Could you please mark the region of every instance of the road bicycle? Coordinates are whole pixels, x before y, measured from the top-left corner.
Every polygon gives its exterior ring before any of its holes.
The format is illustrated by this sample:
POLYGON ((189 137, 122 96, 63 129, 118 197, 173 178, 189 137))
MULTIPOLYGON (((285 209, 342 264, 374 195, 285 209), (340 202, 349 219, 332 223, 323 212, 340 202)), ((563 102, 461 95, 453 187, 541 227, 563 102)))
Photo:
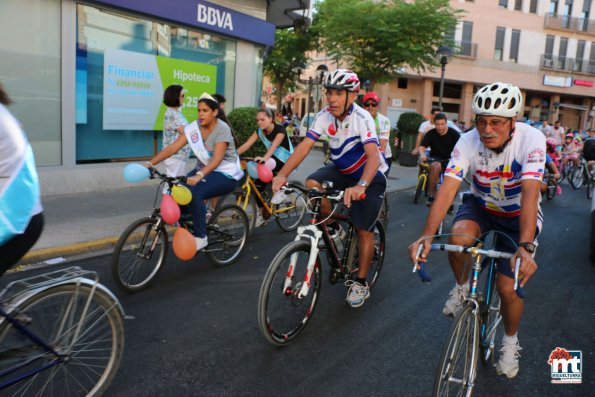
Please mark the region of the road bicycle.
POLYGON ((0 293, 0 395, 16 396, 99 396, 106 391, 118 369, 124 348, 124 311, 118 300, 106 287, 99 283, 97 273, 71 267, 11 282, 0 293))
MULTIPOLYGON (((116 244, 112 256, 111 268, 114 281, 118 287, 127 292, 136 292, 149 286, 159 273, 168 254, 168 232, 157 203, 164 188, 170 193, 174 186, 185 182, 186 177, 169 177, 159 172, 154 168, 150 168, 151 180, 156 178, 161 181, 158 186, 154 201, 152 214, 148 217, 141 218, 133 222, 124 230, 116 244)), ((218 206, 207 222, 207 229, 208 245, 201 250, 214 266, 224 266, 234 263, 240 256, 244 248, 248 235, 248 219, 242 208, 233 204, 224 204, 218 206)), ((186 213, 179 218, 178 226, 191 230, 193 226, 190 214, 186 213)))
MULTIPOLYGON (((437 250, 469 254, 472 259, 470 286, 470 291, 455 319, 447 338, 447 343, 441 356, 433 387, 433 396, 440 396, 461 395, 471 396, 475 384, 478 357, 485 366, 489 362, 495 363, 495 345, 496 335, 501 332, 502 316, 500 312, 501 301, 495 287, 496 273, 496 259, 510 259, 515 254, 491 249, 482 249, 482 240, 486 241, 487 235, 482 239, 476 239, 477 244, 471 246, 447 244, 432 244, 432 251, 437 250), (485 288, 481 292, 478 287, 483 281, 485 288), (486 273, 484 281, 481 277, 482 273, 486 273)), ((516 260, 514 275, 514 286, 518 296, 523 298, 523 293, 518 284, 518 273, 521 259, 516 260)), ((416 262, 412 271, 418 271, 423 282, 428 278, 424 268, 427 264, 420 264, 416 262)), ((491 235, 492 246, 496 246, 497 238, 510 238, 504 233, 493 231, 491 235)), ((423 248, 421 244, 417 254, 418 259, 423 248)))
MULTIPOLYGON (((256 222, 258 214, 258 201, 262 206, 262 215, 265 220, 265 222, 272 217, 283 231, 290 231, 294 230, 301 224, 306 212, 306 204, 299 191, 294 191, 286 195, 280 203, 276 204, 271 203, 271 196, 270 189, 260 192, 257 188, 248 172, 245 172, 245 182, 235 191, 225 196, 220 200, 220 204, 230 203, 234 203, 242 208, 245 212, 248 218, 249 230, 250 235, 256 226, 256 222)), ((241 162, 244 171, 247 167, 247 159, 243 159, 241 162)), ((291 181, 292 184, 300 184, 300 182, 295 181, 291 181)))
MULTIPOLYGON (((314 313, 322 287, 322 265, 320 251, 325 249, 330 267, 328 277, 330 284, 335 284, 340 280, 354 280, 358 271, 358 237, 357 230, 351 222, 348 210, 341 204, 344 191, 333 190, 329 182, 322 183, 325 193, 314 189, 308 190, 298 185, 287 185, 284 189, 299 190, 307 197, 312 216, 311 225, 298 227, 296 238, 280 250, 268 267, 260 289, 258 305, 258 322, 262 335, 273 345, 284 346, 296 339, 310 321, 314 313), (331 218, 341 225, 341 229, 346 232, 344 240, 337 236, 331 237, 325 221, 331 218), (321 212, 321 202, 323 198, 328 198, 334 206, 330 215, 321 212)), ((375 286, 382 268, 385 254, 385 234, 382 222, 376 221, 374 228, 374 254, 368 277, 368 284, 371 288, 375 286)))

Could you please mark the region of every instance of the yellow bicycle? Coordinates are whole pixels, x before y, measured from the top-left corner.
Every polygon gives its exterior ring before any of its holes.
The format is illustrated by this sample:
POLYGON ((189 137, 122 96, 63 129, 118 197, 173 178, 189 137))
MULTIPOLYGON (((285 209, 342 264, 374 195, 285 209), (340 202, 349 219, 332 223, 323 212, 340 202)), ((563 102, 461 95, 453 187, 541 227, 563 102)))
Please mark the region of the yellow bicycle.
POLYGON ((428 190, 429 168, 429 162, 419 163, 420 169, 420 173, 418 177, 414 198, 414 204, 418 203, 422 193, 423 192, 425 196, 427 196, 428 190))
MULTIPOLYGON (((232 202, 243 208, 248 217, 249 233, 251 234, 255 227, 258 214, 258 208, 257 199, 262 206, 262 215, 266 222, 269 218, 274 217, 276 222, 283 231, 291 231, 296 229, 301 224, 307 209, 306 201, 299 191, 295 191, 286 195, 280 203, 276 204, 271 203, 271 194, 270 189, 260 192, 247 171, 245 175, 242 185, 235 191, 225 196, 220 200, 221 204, 232 202)), ((243 170, 247 170, 247 161, 242 158, 241 165, 243 170)), ((295 181, 289 181, 291 184, 304 186, 302 183, 295 181)))

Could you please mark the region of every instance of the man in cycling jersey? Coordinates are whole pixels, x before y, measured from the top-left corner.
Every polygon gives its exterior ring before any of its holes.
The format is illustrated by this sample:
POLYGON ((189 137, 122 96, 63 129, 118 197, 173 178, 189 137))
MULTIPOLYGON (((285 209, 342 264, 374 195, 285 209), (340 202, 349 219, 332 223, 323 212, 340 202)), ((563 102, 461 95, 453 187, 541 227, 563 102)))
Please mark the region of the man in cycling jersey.
POLYGON ((435 191, 441 174, 446 167, 450 158, 451 153, 460 137, 460 134, 448 126, 447 121, 447 116, 443 113, 438 113, 434 119, 435 128, 428 131, 424 136, 418 150, 420 162, 423 163, 428 159, 425 154, 428 147, 430 147, 430 156, 433 161, 429 164, 430 168, 427 205, 430 206, 434 200, 435 191))
MULTIPOLYGON (((545 165, 546 139, 540 131, 524 123, 517 122, 517 117, 523 110, 521 93, 518 87, 498 82, 482 87, 473 98, 473 109, 476 128, 461 137, 456 146, 446 170, 443 184, 430 211, 420 238, 410 245, 410 257, 413 262, 419 245, 423 244, 424 248, 420 256, 420 261, 425 261, 430 250, 432 238, 425 238, 434 234, 456 195, 463 179, 469 173, 472 177, 471 192, 463 196, 463 202, 454 220, 450 240, 452 244, 473 245, 476 238, 491 230, 499 230, 511 237, 518 247, 511 246, 507 239, 500 239, 495 249, 506 251, 517 249, 512 260, 498 261, 497 288, 501 298, 501 311, 505 328, 500 357, 496 366, 497 374, 504 374, 509 378, 516 376, 519 366, 518 360, 520 347, 517 336, 524 305, 514 290, 513 271, 512 267, 517 257, 521 259, 519 278, 521 287, 525 286, 537 269, 533 256, 535 249, 535 239, 541 227, 543 217, 540 208, 540 187, 545 165)), ((456 314, 469 290, 468 279, 469 268, 465 269, 466 255, 457 253, 449 253, 449 261, 457 282, 443 310, 445 315, 456 314)))
POLYGON ((379 112, 378 108, 380 101, 380 97, 374 92, 369 92, 364 95, 363 102, 363 107, 370 113, 374 120, 376 131, 379 141, 381 151, 384 155, 388 168, 386 172, 387 178, 391 167, 392 161, 392 155, 391 146, 389 141, 390 135, 390 120, 379 112))
MULTIPOLYGON (((288 175, 304 160, 319 138, 326 136, 330 138, 331 159, 333 164, 323 167, 307 178, 307 188, 316 188, 322 190, 321 181, 332 181, 335 189, 344 189, 344 204, 351 209, 351 220, 358 230, 359 250, 359 269, 356 280, 345 282, 350 287, 345 302, 351 307, 360 307, 370 295, 367 276, 373 258, 374 246, 374 226, 380 210, 386 187, 386 179, 383 173, 387 170, 387 166, 380 152, 374 122, 370 114, 355 103, 360 86, 360 82, 356 74, 346 69, 337 69, 325 77, 327 108, 318 113, 304 140, 297 147, 284 166, 273 180, 273 191, 279 190, 287 181, 288 175), (365 199, 361 199, 365 192, 365 199)), ((330 212, 330 203, 323 201, 323 211, 330 212)), ((333 227, 331 219, 327 224, 329 228, 333 227)))

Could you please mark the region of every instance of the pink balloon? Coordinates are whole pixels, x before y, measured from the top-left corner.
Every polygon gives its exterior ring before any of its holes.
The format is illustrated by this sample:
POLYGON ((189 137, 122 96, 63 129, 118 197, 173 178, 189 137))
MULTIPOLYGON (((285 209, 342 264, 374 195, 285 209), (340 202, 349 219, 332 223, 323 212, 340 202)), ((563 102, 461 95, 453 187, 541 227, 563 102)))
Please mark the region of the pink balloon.
POLYGON ((276 162, 275 159, 271 158, 268 158, 270 159, 266 160, 265 164, 270 170, 274 170, 276 166, 276 162))
POLYGON ((166 194, 162 198, 161 205, 160 209, 161 215, 164 221, 169 224, 175 224, 179 220, 181 213, 180 208, 171 195, 166 194))
POLYGON ((271 170, 264 164, 257 164, 257 169, 259 177, 260 180, 266 183, 270 182, 273 178, 273 174, 271 170))
POLYGON ((196 250, 196 242, 194 237, 189 231, 182 227, 178 227, 175 232, 173 237, 172 246, 175 254, 180 260, 187 261, 191 259, 195 256, 196 250))

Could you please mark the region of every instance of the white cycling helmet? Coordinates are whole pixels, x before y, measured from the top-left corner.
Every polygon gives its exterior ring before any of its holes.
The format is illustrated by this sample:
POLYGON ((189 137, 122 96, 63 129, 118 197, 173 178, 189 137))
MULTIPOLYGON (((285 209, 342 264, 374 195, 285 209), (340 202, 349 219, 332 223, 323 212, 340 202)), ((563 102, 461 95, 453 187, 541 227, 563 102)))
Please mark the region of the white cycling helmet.
POLYGON ((472 107, 473 111, 476 115, 487 115, 507 117, 513 117, 519 115, 522 110, 522 96, 518 87, 506 83, 496 82, 483 87, 475 94, 472 107))
POLYGON ((324 87, 327 88, 331 88, 345 90, 352 92, 359 92, 360 86, 360 82, 357 74, 349 70, 345 69, 337 69, 326 76, 324 87))

